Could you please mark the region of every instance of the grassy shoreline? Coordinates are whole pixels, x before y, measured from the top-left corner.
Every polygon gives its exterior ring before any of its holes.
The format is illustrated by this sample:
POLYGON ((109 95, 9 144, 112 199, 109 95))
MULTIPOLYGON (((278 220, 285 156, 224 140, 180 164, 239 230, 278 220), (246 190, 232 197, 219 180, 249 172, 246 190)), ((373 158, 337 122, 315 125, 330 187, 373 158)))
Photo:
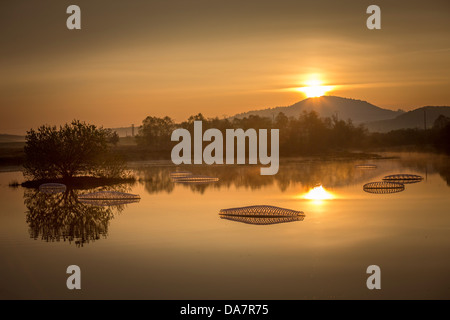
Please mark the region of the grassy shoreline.
MULTIPOLYGON (((371 148, 360 150, 330 150, 326 152, 294 155, 280 155, 280 159, 311 158, 319 160, 342 159, 358 159, 360 160, 381 159, 380 153, 393 152, 419 152, 438 153, 431 148, 419 148, 416 146, 396 146, 398 147, 371 148)), ((154 160, 171 160, 171 154, 170 150, 158 151, 149 151, 127 141, 127 143, 121 142, 113 149, 127 162, 143 161, 154 160)), ((25 161, 25 156, 23 148, 26 143, 20 142, 9 142, 7 143, 0 143, 0 167, 21 167, 25 161)))
MULTIPOLYGON (((125 161, 129 162, 134 161, 157 160, 171 160, 171 150, 156 151, 152 151, 141 148, 135 144, 127 143, 119 143, 113 150, 120 154, 125 161)), ((314 157, 319 159, 332 158, 343 158, 366 159, 379 157, 378 152, 395 151, 388 148, 384 148, 382 149, 371 149, 354 151, 342 150, 337 151, 335 150, 319 153, 292 155, 280 155, 280 158, 314 157)), ((25 144, 20 142, 13 142, 9 143, 0 143, 0 166, 20 166, 24 164, 25 160, 25 154, 23 148, 25 144)), ((403 148, 408 150, 417 149, 411 146, 406 146, 403 148)), ((431 150, 423 150, 428 152, 431 150)))

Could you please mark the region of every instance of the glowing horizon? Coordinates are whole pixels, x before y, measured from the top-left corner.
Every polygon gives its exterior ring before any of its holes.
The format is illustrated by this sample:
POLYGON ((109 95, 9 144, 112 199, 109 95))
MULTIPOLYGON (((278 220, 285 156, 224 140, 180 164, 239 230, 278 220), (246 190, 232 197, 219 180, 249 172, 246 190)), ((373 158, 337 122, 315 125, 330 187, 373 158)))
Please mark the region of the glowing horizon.
POLYGON ((322 3, 295 1, 262 1, 263 6, 239 2, 189 3, 185 1, 144 1, 136 5, 114 0, 85 1, 82 6, 81 30, 67 31, 65 9, 49 0, 28 3, 26 11, 19 2, 6 2, 3 7, 3 43, 0 62, 2 73, 0 81, 1 133, 20 134, 44 124, 60 125, 77 119, 98 125, 115 128, 132 124, 139 125, 147 116, 170 117, 177 121, 183 121, 193 114, 201 113, 206 117, 222 117, 270 107, 289 106, 305 97, 317 97, 329 94, 366 101, 382 108, 407 111, 423 106, 450 106, 450 81, 447 70, 450 50, 446 44, 450 34, 449 28, 441 28, 448 22, 448 7, 442 2, 431 7, 416 0, 409 0, 416 3, 406 13, 404 3, 397 1, 384 4, 383 9, 395 18, 381 30, 368 30, 365 23, 365 6, 339 2, 322 3), (424 10, 433 10, 433 14, 424 14, 424 10), (416 26, 408 21, 421 21, 416 26))

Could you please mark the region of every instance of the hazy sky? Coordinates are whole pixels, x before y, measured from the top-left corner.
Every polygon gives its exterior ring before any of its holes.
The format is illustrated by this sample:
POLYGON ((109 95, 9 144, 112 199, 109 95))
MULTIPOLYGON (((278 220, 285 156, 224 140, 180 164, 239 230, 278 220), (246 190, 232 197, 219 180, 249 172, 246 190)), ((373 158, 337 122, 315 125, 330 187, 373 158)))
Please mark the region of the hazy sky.
POLYGON ((336 86, 329 94, 364 100, 381 107, 406 110, 427 105, 450 105, 450 0, 406 1, 355 0, 351 1, 223 0, 162 0, 158 1, 72 0, 16 0, 0 3, 0 31, 1 35, 0 66, 0 133, 24 134, 27 129, 44 124, 60 124, 76 119, 108 127, 139 125, 147 115, 161 116, 168 115, 180 122, 190 115, 201 112, 208 117, 228 115, 263 108, 290 105, 306 97, 292 88, 301 87, 310 77, 318 77, 327 85, 336 86), (66 9, 71 3, 81 7, 81 30, 67 30, 66 25, 66 9), (366 29, 366 9, 371 3, 381 7, 381 30, 366 29))

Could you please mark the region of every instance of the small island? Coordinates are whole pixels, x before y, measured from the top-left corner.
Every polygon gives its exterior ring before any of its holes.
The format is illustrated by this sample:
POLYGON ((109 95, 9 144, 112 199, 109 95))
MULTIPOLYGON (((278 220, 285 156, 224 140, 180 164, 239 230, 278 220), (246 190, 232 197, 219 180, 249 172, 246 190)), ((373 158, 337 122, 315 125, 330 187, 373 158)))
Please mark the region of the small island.
POLYGON ((36 188, 45 183, 60 183, 66 185, 70 188, 83 189, 94 188, 100 186, 134 182, 135 178, 126 172, 126 163, 112 147, 116 145, 119 139, 117 132, 75 120, 70 123, 60 127, 43 125, 36 130, 32 129, 27 132, 24 150, 25 156, 23 171, 26 181, 21 184, 23 187, 36 188))

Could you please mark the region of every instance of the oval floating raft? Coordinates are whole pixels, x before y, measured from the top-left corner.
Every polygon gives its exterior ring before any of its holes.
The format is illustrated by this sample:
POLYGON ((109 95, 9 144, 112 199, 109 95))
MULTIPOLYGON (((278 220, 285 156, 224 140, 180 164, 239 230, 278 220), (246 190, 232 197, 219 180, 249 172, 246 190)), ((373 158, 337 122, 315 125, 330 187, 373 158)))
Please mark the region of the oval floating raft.
POLYGON ((115 191, 99 191, 78 196, 78 200, 83 203, 88 204, 100 206, 109 206, 126 204, 140 201, 140 196, 138 195, 121 192, 115 191))
POLYGON ((418 175, 408 174, 396 174, 392 175, 384 176, 383 181, 394 182, 403 183, 401 184, 408 183, 415 183, 419 182, 423 180, 423 177, 418 175))
POLYGON ((254 217, 289 217, 304 216, 304 212, 288 209, 282 208, 274 206, 264 205, 254 205, 256 206, 238 207, 239 208, 221 209, 218 215, 225 216, 231 216, 254 217))
POLYGON ((116 206, 128 204, 132 203, 136 203, 140 201, 140 199, 79 199, 79 202, 95 206, 116 206))
POLYGON ((39 191, 44 193, 51 194, 62 193, 66 191, 66 185, 58 183, 44 183, 39 186, 39 191))
POLYGON ((377 167, 376 165, 372 164, 363 164, 359 165, 356 165, 355 168, 362 169, 376 169, 377 167))
POLYGON ((178 183, 206 183, 219 181, 219 178, 206 176, 198 175, 190 175, 184 177, 174 178, 174 181, 178 183))
POLYGON ((267 225, 283 223, 298 221, 303 221, 304 217, 305 216, 294 216, 278 217, 256 216, 251 217, 249 216, 238 216, 228 215, 224 215, 219 218, 248 224, 261 225, 267 225))
POLYGON ((178 171, 170 173, 171 178, 176 179, 176 178, 180 178, 187 177, 192 175, 192 173, 188 171, 178 171))
POLYGON ((99 192, 95 192, 81 195, 77 198, 87 200, 119 200, 136 199, 140 199, 140 196, 138 195, 121 192, 115 191, 97 191, 99 192))
POLYGON ((394 193, 403 191, 405 187, 404 186, 403 184, 394 182, 387 182, 384 181, 380 182, 372 182, 368 183, 363 186, 363 190, 369 193, 381 194, 394 193))

